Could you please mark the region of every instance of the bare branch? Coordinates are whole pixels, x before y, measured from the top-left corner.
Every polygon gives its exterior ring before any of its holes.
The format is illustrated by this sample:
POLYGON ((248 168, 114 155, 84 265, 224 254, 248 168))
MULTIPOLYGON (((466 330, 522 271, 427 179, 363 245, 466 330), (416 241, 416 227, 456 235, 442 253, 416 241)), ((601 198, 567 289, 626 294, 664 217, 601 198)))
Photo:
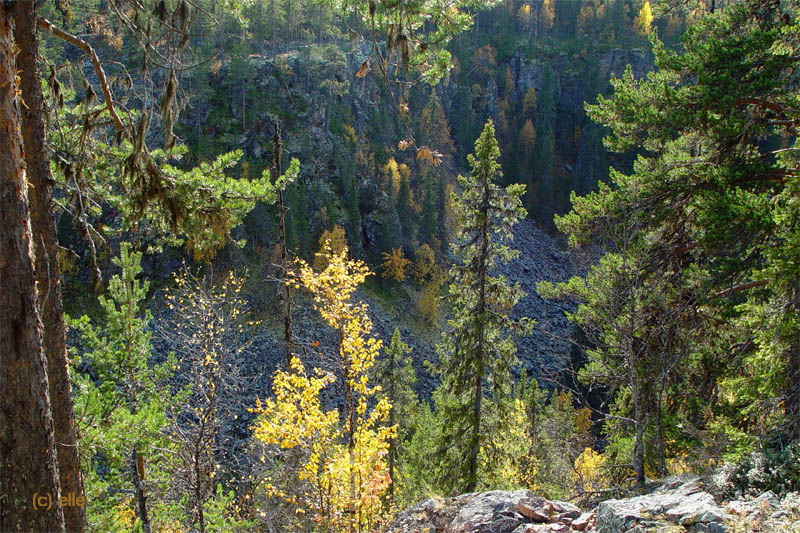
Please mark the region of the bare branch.
POLYGON ((106 103, 107 108, 118 130, 127 136, 127 131, 120 118, 116 112, 113 103, 113 99, 102 64, 94 49, 84 40, 59 28, 55 27, 50 21, 40 16, 37 21, 38 26, 48 31, 54 35, 80 48, 90 59, 94 67, 95 72, 99 79, 106 103))
POLYGON ((741 292, 752 288, 765 286, 769 282, 766 280, 755 280, 732 287, 711 295, 711 299, 722 298, 729 296, 735 293, 741 292))

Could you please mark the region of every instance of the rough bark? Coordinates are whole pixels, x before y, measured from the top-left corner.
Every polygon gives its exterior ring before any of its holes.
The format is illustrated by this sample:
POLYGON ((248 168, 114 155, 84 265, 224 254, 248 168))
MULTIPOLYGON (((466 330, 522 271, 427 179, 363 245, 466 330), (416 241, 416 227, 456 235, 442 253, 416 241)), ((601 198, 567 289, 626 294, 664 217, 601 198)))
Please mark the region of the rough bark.
POLYGON ((64 531, 64 519, 61 507, 57 504, 60 492, 45 361, 41 343, 41 323, 37 308, 37 296, 22 134, 20 128, 20 117, 15 58, 17 48, 13 36, 12 10, 5 2, 0 7, 0 153, 0 296, 0 531, 64 531), (37 495, 45 500, 35 499, 37 495))
POLYGON ((786 413, 790 426, 791 439, 800 440, 800 341, 791 347, 789 355, 788 368, 788 386, 786 406, 786 413))
MULTIPOLYGON (((281 279, 283 287, 283 308, 284 331, 287 354, 287 369, 291 367, 291 362, 295 349, 291 320, 291 290, 288 281, 289 260, 287 248, 286 229, 286 215, 287 209, 284 196, 284 187, 279 185, 278 190, 279 222, 280 254, 281 268, 281 279)), ((271 171, 273 183, 277 183, 281 173, 282 142, 280 125, 276 120, 275 125, 275 134, 273 138, 275 152, 271 171)))
MULTIPOLYGON (((800 440, 800 334, 796 334, 792 340, 788 352, 786 388, 786 399, 785 406, 786 417, 789 424, 789 432, 793 440, 800 440)), ((800 282, 795 282, 793 289, 793 304, 796 314, 800 315, 800 282)))
POLYGON ((151 533, 151 525, 148 512, 146 491, 144 485, 144 464, 143 457, 138 454, 135 446, 131 453, 130 466, 133 482, 137 511, 140 520, 143 533, 151 533))
MULTIPOLYGON (((395 426, 395 405, 396 401, 395 390, 395 383, 396 379, 395 372, 395 354, 394 350, 388 350, 389 359, 388 363, 389 397, 391 404, 389 415, 389 427, 395 426)), ((389 485, 387 508, 394 504, 395 468, 395 461, 397 441, 396 437, 392 437, 389 442, 388 459, 389 477, 392 481, 389 485)))
MULTIPOLYGON (((637 486, 643 487, 646 481, 644 465, 645 461, 644 436, 647 425, 647 414, 645 406, 645 402, 638 377, 633 377, 631 385, 631 400, 634 410, 635 438, 632 459, 632 466, 635 472, 637 486)), ((639 371, 634 367, 633 372, 639 371)))
POLYGON ((472 423, 465 492, 473 492, 477 486, 478 476, 478 457, 480 452, 482 387, 484 378, 486 357, 485 350, 485 343, 487 303, 486 288, 488 274, 489 248, 489 234, 491 183, 489 176, 482 176, 483 182, 483 198, 481 206, 482 220, 480 243, 480 254, 478 258, 479 267, 476 274, 479 279, 479 290, 476 308, 477 323, 479 328, 477 347, 477 366, 474 379, 472 423))
MULTIPOLYGON (((22 107, 22 134, 25 147, 25 159, 29 189, 30 214, 35 258, 35 270, 39 291, 39 308, 44 328, 42 345, 47 365, 47 373, 62 494, 78 499, 85 496, 77 449, 77 439, 66 352, 65 331, 63 318, 56 224, 51 206, 53 181, 50 174, 49 162, 45 148, 45 131, 43 117, 43 101, 38 64, 37 19, 34 2, 19 2, 11 5, 15 23, 15 38, 20 50, 16 60, 21 82, 22 95, 26 105, 22 107)), ((86 526, 85 506, 70 506, 63 509, 66 529, 70 531, 82 531, 86 526)))

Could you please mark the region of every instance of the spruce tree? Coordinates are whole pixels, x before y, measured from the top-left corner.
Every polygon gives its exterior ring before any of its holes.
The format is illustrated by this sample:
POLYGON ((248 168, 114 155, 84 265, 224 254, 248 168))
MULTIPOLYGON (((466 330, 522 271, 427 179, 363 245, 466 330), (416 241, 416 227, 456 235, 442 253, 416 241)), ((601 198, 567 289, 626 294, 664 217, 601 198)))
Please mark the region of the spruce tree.
POLYGON ((389 427, 397 425, 397 434, 389 441, 388 460, 389 475, 392 480, 388 495, 388 503, 393 505, 395 498, 395 488, 398 482, 403 482, 395 474, 397 469, 398 453, 404 442, 409 441, 413 432, 412 422, 415 418, 419 401, 414 389, 416 377, 409 354, 413 349, 401 339, 399 328, 395 328, 388 346, 383 356, 376 361, 375 370, 376 378, 391 405, 388 423, 389 427))
POLYGON ((434 196, 432 180, 432 176, 429 172, 424 179, 423 197, 418 235, 418 240, 422 243, 428 244, 435 249, 436 217, 435 209, 436 204, 434 196))
POLYGON ((536 121, 534 128, 536 134, 533 164, 533 180, 538 186, 536 197, 538 201, 537 205, 527 205, 535 216, 550 216, 555 210, 555 187, 554 176, 555 154, 555 140, 554 123, 556 116, 556 85, 555 74, 550 66, 546 65, 542 73, 542 88, 538 95, 538 103, 536 121))
POLYGON ((494 133, 494 124, 489 119, 475 145, 475 154, 467 157, 473 171, 467 177, 459 176, 458 180, 462 190, 453 197, 453 209, 460 225, 451 248, 459 261, 451 270, 450 302, 455 313, 437 349, 441 360, 442 383, 436 395, 440 418, 447 421, 440 436, 441 484, 445 490, 472 491, 477 487, 482 462, 492 458, 485 455, 500 451, 488 449, 491 420, 501 424, 503 412, 495 412, 512 388, 511 369, 516 363, 516 348, 512 335, 529 332, 533 322, 527 318, 515 320, 511 316, 512 308, 525 294, 517 284, 511 285, 497 270, 498 265, 514 259, 520 253, 507 245, 513 237, 511 227, 527 214, 520 201, 526 187, 519 183, 503 189, 494 182, 502 175, 498 161, 500 151, 494 133))
POLYGON ((347 207, 349 215, 349 225, 348 232, 350 247, 356 255, 362 248, 362 243, 361 218, 358 193, 358 186, 355 176, 351 176, 348 184, 347 197, 347 207))
POLYGON ((437 219, 437 234, 436 236, 439 241, 441 252, 446 252, 448 242, 447 221, 447 187, 445 175, 441 172, 438 179, 437 202, 437 211, 436 215, 437 219))
POLYGON ((401 223, 404 236, 408 239, 414 235, 413 222, 411 203, 411 195, 408 180, 405 176, 402 176, 399 186, 396 201, 396 209, 401 223))

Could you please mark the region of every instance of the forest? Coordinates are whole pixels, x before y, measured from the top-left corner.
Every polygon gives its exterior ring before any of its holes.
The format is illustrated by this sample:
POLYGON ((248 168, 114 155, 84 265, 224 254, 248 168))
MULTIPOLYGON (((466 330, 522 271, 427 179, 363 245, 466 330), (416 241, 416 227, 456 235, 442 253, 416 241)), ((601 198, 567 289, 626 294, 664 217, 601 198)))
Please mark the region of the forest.
POLYGON ((800 1, 789 0, 3 0, 0 14, 0 532, 387 532, 532 533, 541 531, 644 532, 800 531, 800 1))

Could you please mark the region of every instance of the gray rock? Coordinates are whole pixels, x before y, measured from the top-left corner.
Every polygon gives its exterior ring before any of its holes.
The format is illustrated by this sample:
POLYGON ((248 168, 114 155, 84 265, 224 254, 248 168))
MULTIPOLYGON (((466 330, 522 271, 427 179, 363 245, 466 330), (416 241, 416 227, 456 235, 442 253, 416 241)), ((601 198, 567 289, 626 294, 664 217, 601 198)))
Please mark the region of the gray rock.
POLYGON ((523 516, 517 512, 519 500, 529 495, 529 491, 493 491, 478 495, 467 502, 461 508, 454 518, 447 531, 454 533, 510 533, 525 520, 523 516))
POLYGON ((525 517, 537 522, 547 522, 550 517, 553 513, 554 509, 553 505, 544 498, 536 497, 531 498, 522 498, 517 504, 517 511, 525 517))
POLYGON ((780 499, 771 491, 767 491, 756 498, 751 500, 734 500, 725 505, 725 510, 730 513, 742 516, 749 516, 756 515, 760 513, 771 513, 780 507, 780 499))
POLYGON ((466 494, 453 498, 428 500, 400 513, 386 533, 422 533, 427 527, 431 532, 454 533, 508 533, 517 532, 526 520, 517 510, 519 501, 533 496, 532 492, 525 490, 517 491, 497 491, 466 494))
POLYGON ((770 507, 775 508, 779 507, 780 501, 776 494, 771 491, 766 491, 766 492, 757 497, 754 502, 760 505, 766 505, 770 507))
POLYGON ((729 531, 728 526, 722 523, 716 522, 706 523, 699 523, 686 529, 692 533, 725 533, 729 531))
POLYGON ((770 515, 770 518, 774 520, 778 520, 787 517, 789 514, 787 510, 783 509, 782 509, 775 512, 770 515))
POLYGON ((579 531, 585 530, 589 525, 591 521, 594 516, 594 513, 582 513, 578 518, 573 521, 571 525, 572 529, 579 531))
POLYGON ((553 506, 556 513, 560 516, 569 518, 574 519, 580 516, 582 512, 580 508, 570 503, 556 500, 552 500, 551 503, 553 506))
POLYGON ((699 492, 686 497, 681 503, 667 510, 665 514, 670 521, 686 526, 693 525, 697 523, 722 522, 731 517, 717 505, 711 495, 705 492, 699 492))
POLYGON ((666 526, 668 521, 688 528, 700 524, 706 527, 710 523, 721 523, 731 517, 718 506, 711 495, 703 490, 703 486, 698 478, 678 485, 674 482, 667 483, 651 494, 620 500, 606 500, 597 506, 597 533, 615 533, 627 530, 635 526, 655 521, 656 526, 666 526))

